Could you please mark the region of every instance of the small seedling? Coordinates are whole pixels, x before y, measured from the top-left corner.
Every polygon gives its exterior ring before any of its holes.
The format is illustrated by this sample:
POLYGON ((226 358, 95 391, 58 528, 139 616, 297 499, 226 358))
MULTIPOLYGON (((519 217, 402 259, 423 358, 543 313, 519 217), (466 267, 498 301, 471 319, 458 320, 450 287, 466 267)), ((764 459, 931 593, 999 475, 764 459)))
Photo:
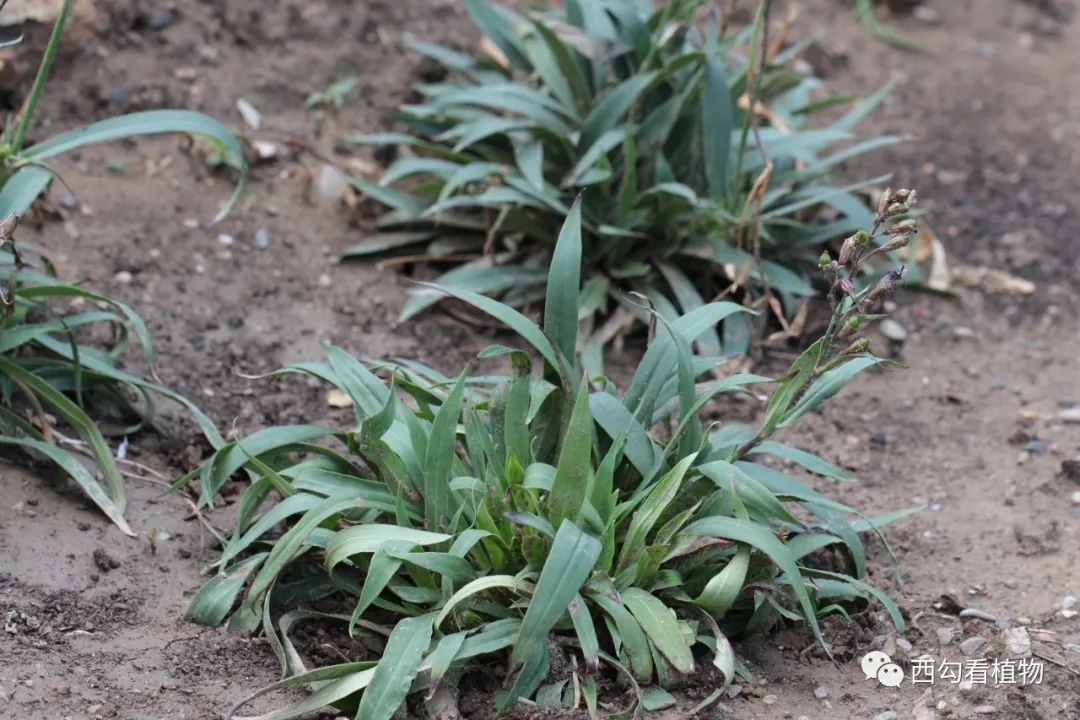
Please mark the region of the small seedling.
POLYGON ((159 543, 164 542, 170 539, 172 536, 168 533, 160 530, 156 527, 152 527, 148 534, 148 542, 149 540, 151 554, 156 555, 159 543))
POLYGON ((323 105, 329 105, 335 110, 340 110, 351 98, 359 84, 359 78, 355 76, 348 76, 333 83, 324 91, 311 93, 306 99, 304 105, 307 109, 323 105))

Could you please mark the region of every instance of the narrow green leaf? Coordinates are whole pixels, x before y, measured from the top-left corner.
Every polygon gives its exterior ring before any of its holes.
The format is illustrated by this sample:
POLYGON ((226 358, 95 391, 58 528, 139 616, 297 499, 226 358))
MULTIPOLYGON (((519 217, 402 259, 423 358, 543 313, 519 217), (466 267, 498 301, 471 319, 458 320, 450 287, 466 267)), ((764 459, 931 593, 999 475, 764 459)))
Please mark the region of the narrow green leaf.
POLYGON ((434 614, 427 614, 422 616, 406 618, 399 621, 392 632, 369 684, 362 697, 357 715, 367 720, 390 720, 404 702, 431 640, 434 614))
POLYGON ((515 665, 540 652, 545 646, 547 634, 564 613, 591 573, 602 549, 601 543, 565 519, 558 530, 523 620, 519 636, 511 655, 511 664, 515 665))
POLYGON ((804 414, 813 410, 842 390, 859 373, 868 368, 881 363, 881 359, 871 356, 859 356, 827 371, 818 378, 803 395, 799 401, 784 416, 778 427, 787 427, 804 414))
POLYGON ((536 349, 553 368, 565 367, 560 354, 541 330, 523 314, 504 304, 470 291, 444 287, 433 284, 422 283, 464 301, 499 321, 515 332, 536 349))
POLYGON ((522 22, 520 18, 506 9, 484 0, 464 0, 465 7, 473 21, 482 32, 495 43, 513 65, 528 72, 532 70, 532 65, 512 23, 522 22))
POLYGON ((593 423, 589 409, 589 397, 587 384, 583 382, 580 386, 559 455, 559 460, 548 501, 548 512, 553 525, 559 525, 565 520, 576 523, 589 490, 589 483, 592 466, 592 443, 593 423))
POLYGON ((599 643, 591 615, 584 599, 580 594, 576 594, 570 603, 568 610, 577 635, 581 650, 585 660, 586 672, 597 672, 599 668, 599 643))
POLYGON ((579 296, 581 279, 582 245, 581 218, 581 199, 577 198, 561 229, 552 257, 549 271, 544 312, 544 331, 565 359, 569 367, 573 368, 576 355, 576 343, 578 327, 579 296))
POLYGON ((727 193, 732 132, 734 127, 734 110, 723 61, 717 51, 707 52, 704 62, 705 69, 701 102, 702 147, 710 196, 718 201, 727 193))
POLYGON ((449 488, 450 472, 457 440, 457 429, 465 383, 467 376, 467 370, 462 373, 450 394, 437 413, 432 426, 424 463, 424 474, 425 517, 429 530, 445 529, 453 510, 451 493, 449 488))
POLYGON ((0 376, 7 376, 21 383, 49 406, 66 422, 71 425, 87 445, 104 478, 109 498, 103 505, 103 493, 92 491, 97 484, 88 473, 80 473, 75 469, 78 461, 57 447, 47 451, 48 444, 30 440, 20 441, 14 437, 10 440, 25 447, 31 447, 47 455, 51 460, 59 465, 89 493, 92 500, 128 535, 133 534, 123 519, 126 502, 122 477, 114 461, 109 447, 97 426, 80 407, 39 376, 5 356, 0 356, 0 376))
POLYGON ((353 526, 337 531, 326 546, 325 565, 328 571, 333 570, 336 565, 355 555, 373 553, 387 543, 402 543, 414 546, 434 545, 451 540, 453 536, 445 534, 387 524, 368 523, 353 526))
POLYGON ((765 553, 786 576, 802 608, 804 618, 811 627, 815 637, 823 648, 827 647, 817 622, 815 608, 799 569, 791 553, 773 532, 754 523, 730 517, 714 516, 698 520, 685 528, 684 532, 688 534, 698 534, 733 540, 749 544, 765 553))
POLYGON ((607 92, 606 96, 595 105, 582 124, 578 146, 579 150, 583 152, 590 147, 606 132, 616 126, 639 96, 656 78, 656 72, 650 72, 635 75, 617 85, 607 92))
POLYGON ((217 575, 203 585, 190 602, 184 616, 186 620, 211 627, 215 627, 221 624, 235 603, 237 596, 248 578, 261 564, 269 553, 259 553, 246 559, 224 573, 217 575))
POLYGON ((694 658, 688 641, 680 628, 675 612, 656 597, 641 588, 633 587, 621 593, 624 602, 651 641, 676 670, 683 673, 691 673, 694 669, 694 658))
POLYGON ((697 454, 693 453, 684 458, 658 481, 643 500, 639 508, 635 511, 622 544, 622 551, 619 562, 619 568, 626 567, 647 544, 647 537, 666 508, 677 496, 682 483, 697 454))
POLYGON ((640 624, 619 600, 604 593, 596 593, 589 595, 613 621, 629 658, 634 677, 643 682, 648 682, 652 680, 654 666, 647 637, 642 629, 640 624))
POLYGON ((110 118, 56 135, 23 151, 19 157, 36 163, 65 152, 90 144, 121 139, 134 136, 181 132, 205 136, 224 147, 231 164, 240 170, 241 178, 231 198, 213 222, 223 219, 237 203, 246 186, 246 165, 242 148, 234 135, 221 123, 201 113, 185 110, 149 110, 110 118))
POLYGON ((31 438, 23 438, 4 435, 0 435, 0 444, 15 445, 41 453, 58 466, 79 485, 86 494, 123 533, 132 537, 136 536, 123 516, 123 510, 100 485, 87 468, 73 455, 53 444, 31 438))

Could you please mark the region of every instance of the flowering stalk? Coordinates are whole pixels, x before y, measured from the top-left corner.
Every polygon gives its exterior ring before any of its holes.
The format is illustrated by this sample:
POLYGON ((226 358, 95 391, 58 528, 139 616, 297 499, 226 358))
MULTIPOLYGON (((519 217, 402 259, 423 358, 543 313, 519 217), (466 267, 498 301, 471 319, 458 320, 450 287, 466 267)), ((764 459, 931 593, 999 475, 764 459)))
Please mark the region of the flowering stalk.
POLYGON ((782 424, 790 420, 789 413, 796 409, 810 387, 824 374, 851 360, 869 357, 869 339, 856 336, 865 324, 880 317, 869 313, 875 304, 894 289, 902 277, 903 269, 887 271, 876 283, 857 291, 854 281, 866 263, 879 254, 885 254, 906 246, 917 231, 916 220, 905 217, 914 205, 917 196, 914 190, 901 189, 897 190, 887 189, 882 196, 870 231, 861 230, 844 240, 835 261, 826 250, 818 263, 829 285, 828 299, 833 312, 826 332, 795 360, 789 371, 781 380, 768 405, 763 425, 752 439, 737 447, 733 454, 735 460, 742 458, 766 439, 782 424), (890 223, 884 241, 874 246, 871 241, 890 223))

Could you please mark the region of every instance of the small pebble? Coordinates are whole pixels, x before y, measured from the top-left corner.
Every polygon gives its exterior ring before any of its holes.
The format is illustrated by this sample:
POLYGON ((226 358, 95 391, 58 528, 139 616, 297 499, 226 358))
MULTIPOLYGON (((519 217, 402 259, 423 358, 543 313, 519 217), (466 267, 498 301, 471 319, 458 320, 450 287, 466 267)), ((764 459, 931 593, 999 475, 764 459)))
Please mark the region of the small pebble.
POLYGON ((270 244, 270 237, 268 232, 264 229, 259 229, 255 235, 255 244, 258 249, 263 250, 267 249, 270 244))
POLYGON ((910 653, 912 651, 913 647, 912 643, 905 638, 899 637, 896 641, 896 647, 906 653, 910 653))
POLYGON ((943 646, 951 643, 956 634, 956 630, 951 628, 938 628, 936 632, 939 644, 943 646))
POLYGON ((1074 491, 1070 496, 1070 500, 1073 505, 1080 506, 1080 491, 1074 491))
POLYGON ((147 22, 147 27, 152 30, 158 31, 166 29, 176 23, 177 17, 175 13, 171 11, 166 10, 153 13, 149 18, 147 22))
POLYGON ((880 323, 879 328, 883 336, 895 343, 900 344, 906 341, 908 334, 905 328, 891 318, 887 318, 880 323))
POLYGON ((225 246, 230 246, 234 244, 234 237, 229 234, 223 233, 216 236, 219 243, 225 246))
POLYGON ((892 710, 888 710, 878 714, 874 716, 873 720, 897 720, 898 716, 897 712, 892 710))
POLYGON ((913 17, 923 23, 931 25, 935 25, 941 23, 941 18, 940 13, 932 8, 924 5, 917 5, 912 12, 913 17))
POLYGON ((332 280, 329 275, 324 273, 325 274, 320 274, 317 280, 318 284, 323 287, 328 287, 332 285, 332 280))
POLYGON ((349 187, 347 178, 338 168, 328 163, 324 163, 317 176, 315 185, 318 195, 327 199, 338 200, 346 196, 349 187))
POLYGON ((887 443, 887 438, 885 432, 875 432, 870 435, 870 444, 880 447, 884 447, 887 443))
POLYGON ((974 608, 967 608, 960 611, 959 616, 962 618, 972 618, 982 620, 988 622, 995 622, 997 618, 993 615, 984 611, 974 608))
POLYGON ((778 700, 778 696, 770 694, 764 696, 762 700, 766 704, 770 705, 775 704, 778 700))
POLYGON ((1063 598, 1061 605, 1062 609, 1067 610, 1072 609, 1076 607, 1078 603, 1077 597, 1070 595, 1068 595, 1063 598))
POLYGON ((980 650, 987 642, 985 638, 978 636, 968 638, 961 642, 959 647, 962 653, 966 656, 972 655, 980 650))
POLYGON ((236 105, 237 109, 245 123, 254 130, 258 131, 261 126, 262 115, 251 103, 240 96, 236 101, 236 105))
POLYGON ((1046 454, 1048 448, 1045 442, 1037 439, 1033 439, 1026 445, 1026 451, 1034 455, 1042 455, 1046 454))
POLYGON ((71 210, 78 207, 78 201, 75 195, 69 190, 65 190, 62 194, 60 200, 60 204, 63 208, 71 210))
POLYGON ((1030 637, 1026 628, 1021 627, 1007 629, 1004 634, 1006 647, 1011 656, 1026 657, 1030 655, 1032 647, 1030 637))
POLYGON ((269 141, 256 140, 252 144, 258 158, 263 161, 269 161, 277 158, 279 151, 277 144, 269 141))
POLYGON ((1080 644, 1076 643, 1068 643, 1064 645, 1066 652, 1080 655, 1080 644))
POLYGON ((823 685, 815 688, 814 693, 815 698, 820 700, 824 700, 829 697, 829 688, 823 685))
POLYGON ((1080 423, 1080 406, 1072 407, 1061 410, 1058 414, 1059 419, 1067 423, 1080 423))
POLYGON ((116 273, 113 278, 115 282, 126 285, 131 283, 133 281, 133 277, 132 273, 126 270, 121 271, 116 273))

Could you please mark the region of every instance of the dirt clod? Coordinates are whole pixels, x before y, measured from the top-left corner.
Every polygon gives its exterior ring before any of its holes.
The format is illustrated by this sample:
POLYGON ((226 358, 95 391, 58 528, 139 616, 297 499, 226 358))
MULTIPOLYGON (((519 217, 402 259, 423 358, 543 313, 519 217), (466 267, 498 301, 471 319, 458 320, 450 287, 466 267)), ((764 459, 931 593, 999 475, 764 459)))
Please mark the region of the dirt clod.
POLYGON ((1080 459, 1068 459, 1061 462, 1060 472, 1062 477, 1073 482, 1080 484, 1080 459))
POLYGON ((98 548, 93 551, 92 556, 93 561, 96 567, 103 572, 107 572, 121 567, 121 562, 110 555, 104 549, 98 548))

